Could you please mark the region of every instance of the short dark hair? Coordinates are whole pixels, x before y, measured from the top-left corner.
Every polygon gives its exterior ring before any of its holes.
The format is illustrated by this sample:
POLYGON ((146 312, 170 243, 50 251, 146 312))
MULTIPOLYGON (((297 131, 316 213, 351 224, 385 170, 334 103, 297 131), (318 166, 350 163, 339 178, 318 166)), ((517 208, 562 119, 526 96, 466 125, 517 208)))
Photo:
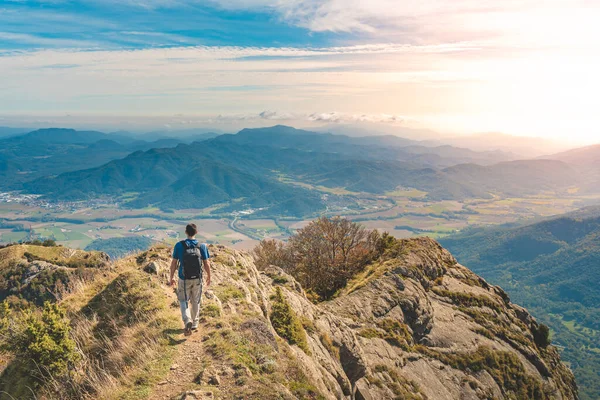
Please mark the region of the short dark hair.
POLYGON ((191 223, 187 225, 185 231, 188 236, 195 236, 197 233, 197 227, 195 224, 191 223))

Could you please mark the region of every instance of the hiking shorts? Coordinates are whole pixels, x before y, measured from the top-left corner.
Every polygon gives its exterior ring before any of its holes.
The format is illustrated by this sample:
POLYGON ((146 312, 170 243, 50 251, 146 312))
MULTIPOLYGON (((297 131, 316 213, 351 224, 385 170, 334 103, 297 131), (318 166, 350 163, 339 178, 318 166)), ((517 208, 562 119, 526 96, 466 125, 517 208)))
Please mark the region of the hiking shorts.
POLYGON ((179 302, 187 301, 191 301, 199 304, 201 299, 202 291, 202 281, 200 278, 198 279, 185 280, 179 279, 177 289, 177 297, 179 302))

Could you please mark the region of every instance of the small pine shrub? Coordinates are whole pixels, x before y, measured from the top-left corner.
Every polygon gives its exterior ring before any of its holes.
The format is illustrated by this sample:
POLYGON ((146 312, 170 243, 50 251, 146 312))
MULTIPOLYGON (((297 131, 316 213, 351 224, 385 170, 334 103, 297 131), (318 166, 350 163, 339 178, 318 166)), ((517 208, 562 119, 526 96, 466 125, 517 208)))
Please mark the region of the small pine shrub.
POLYGON ((284 297, 281 288, 277 287, 275 295, 273 298, 272 311, 270 318, 272 325, 279 336, 287 340, 291 344, 295 344, 307 353, 309 353, 309 350, 305 331, 300 320, 294 312, 289 304, 284 297))
POLYGON ((41 313, 27 312, 17 321, 17 325, 12 331, 7 344, 9 350, 15 353, 19 359, 30 365, 31 371, 39 371, 46 377, 55 377, 66 373, 69 367, 79 359, 75 343, 70 336, 70 322, 66 315, 65 310, 55 303, 46 302, 41 313))

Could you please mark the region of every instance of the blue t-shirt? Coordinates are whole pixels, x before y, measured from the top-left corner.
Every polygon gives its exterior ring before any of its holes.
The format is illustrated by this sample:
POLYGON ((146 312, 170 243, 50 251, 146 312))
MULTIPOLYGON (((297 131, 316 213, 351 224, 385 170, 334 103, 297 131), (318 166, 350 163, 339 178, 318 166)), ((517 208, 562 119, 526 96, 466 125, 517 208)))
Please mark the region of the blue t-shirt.
MULTIPOLYGON (((173 250, 172 258, 179 261, 178 275, 180 279, 184 280, 183 263, 184 246, 181 242, 177 242, 173 250)), ((207 246, 204 242, 199 247, 201 255, 201 259, 206 260, 210 258, 207 246)), ((195 239, 185 239, 188 246, 192 246, 197 247, 199 242, 195 239)))

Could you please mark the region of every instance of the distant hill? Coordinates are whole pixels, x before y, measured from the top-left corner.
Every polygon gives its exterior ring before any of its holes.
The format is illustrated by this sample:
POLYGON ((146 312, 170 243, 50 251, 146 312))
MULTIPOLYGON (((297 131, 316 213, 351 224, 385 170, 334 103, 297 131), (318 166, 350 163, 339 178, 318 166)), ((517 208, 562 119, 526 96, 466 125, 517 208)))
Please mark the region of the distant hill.
POLYGON ((475 186, 454 180, 443 172, 430 168, 425 168, 414 164, 388 161, 327 160, 322 162, 308 165, 296 172, 308 181, 326 187, 342 187, 352 191, 382 194, 388 191, 392 191, 399 186, 418 189, 429 193, 429 197, 433 199, 452 199, 459 200, 476 197, 485 198, 489 195, 475 186))
POLYGON ((184 171, 175 182, 166 187, 151 191, 126 204, 133 207, 156 206, 167 209, 196 208, 204 208, 219 203, 226 203, 236 200, 236 209, 263 208, 268 208, 268 215, 283 215, 299 217, 312 213, 325 207, 318 194, 308 190, 280 183, 276 180, 258 176, 253 176, 236 169, 212 162, 206 161, 201 163, 199 167, 190 171, 184 171))
POLYGON ((564 358, 570 362, 582 388, 582 399, 600 399, 600 378, 597 373, 600 369, 600 284, 600 207, 591 207, 571 213, 521 226, 504 226, 492 228, 476 228, 454 236, 442 239, 441 243, 456 255, 457 259, 492 282, 505 288, 514 299, 528 308, 537 316, 552 327, 555 333, 555 342, 566 347, 564 358))
POLYGON ((5 166, 0 168, 0 176, 4 178, 0 183, 0 190, 15 190, 22 189, 24 183, 32 181, 43 176, 56 175, 67 172, 87 169, 100 166, 112 160, 123 158, 136 151, 158 148, 171 148, 194 138, 179 139, 175 138, 166 138, 150 142, 136 139, 120 134, 106 134, 101 132, 51 128, 39 130, 7 138, 0 139, 0 160, 5 166), (12 171, 18 170, 18 173, 7 172, 10 164, 12 171))
POLYGON ((555 154, 546 156, 544 158, 563 161, 574 166, 592 168, 600 168, 600 144, 578 148, 555 154))
POLYGON ((522 158, 531 158, 554 153, 568 149, 569 145, 542 138, 519 136, 506 134, 497 132, 490 132, 471 135, 459 136, 442 138, 428 141, 422 144, 437 145, 448 145, 467 148, 477 151, 502 151, 518 155, 522 158))
POLYGON ((18 137, 18 140, 24 141, 49 143, 58 144, 90 144, 105 139, 113 140, 122 143, 129 143, 134 140, 130 137, 118 135, 113 135, 95 131, 80 131, 72 129, 58 128, 49 128, 45 129, 39 129, 18 137))
POLYGON ((547 156, 543 158, 562 161, 572 166, 581 175, 581 187, 582 191, 596 192, 600 191, 600 144, 597 145, 587 146, 547 156))
POLYGON ((580 180, 579 174, 571 167, 563 162, 551 160, 522 160, 500 163, 489 166, 484 166, 473 164, 466 164, 458 165, 444 169, 443 172, 457 182, 473 185, 487 192, 519 197, 520 196, 538 193, 545 190, 560 191, 576 185, 580 180))

